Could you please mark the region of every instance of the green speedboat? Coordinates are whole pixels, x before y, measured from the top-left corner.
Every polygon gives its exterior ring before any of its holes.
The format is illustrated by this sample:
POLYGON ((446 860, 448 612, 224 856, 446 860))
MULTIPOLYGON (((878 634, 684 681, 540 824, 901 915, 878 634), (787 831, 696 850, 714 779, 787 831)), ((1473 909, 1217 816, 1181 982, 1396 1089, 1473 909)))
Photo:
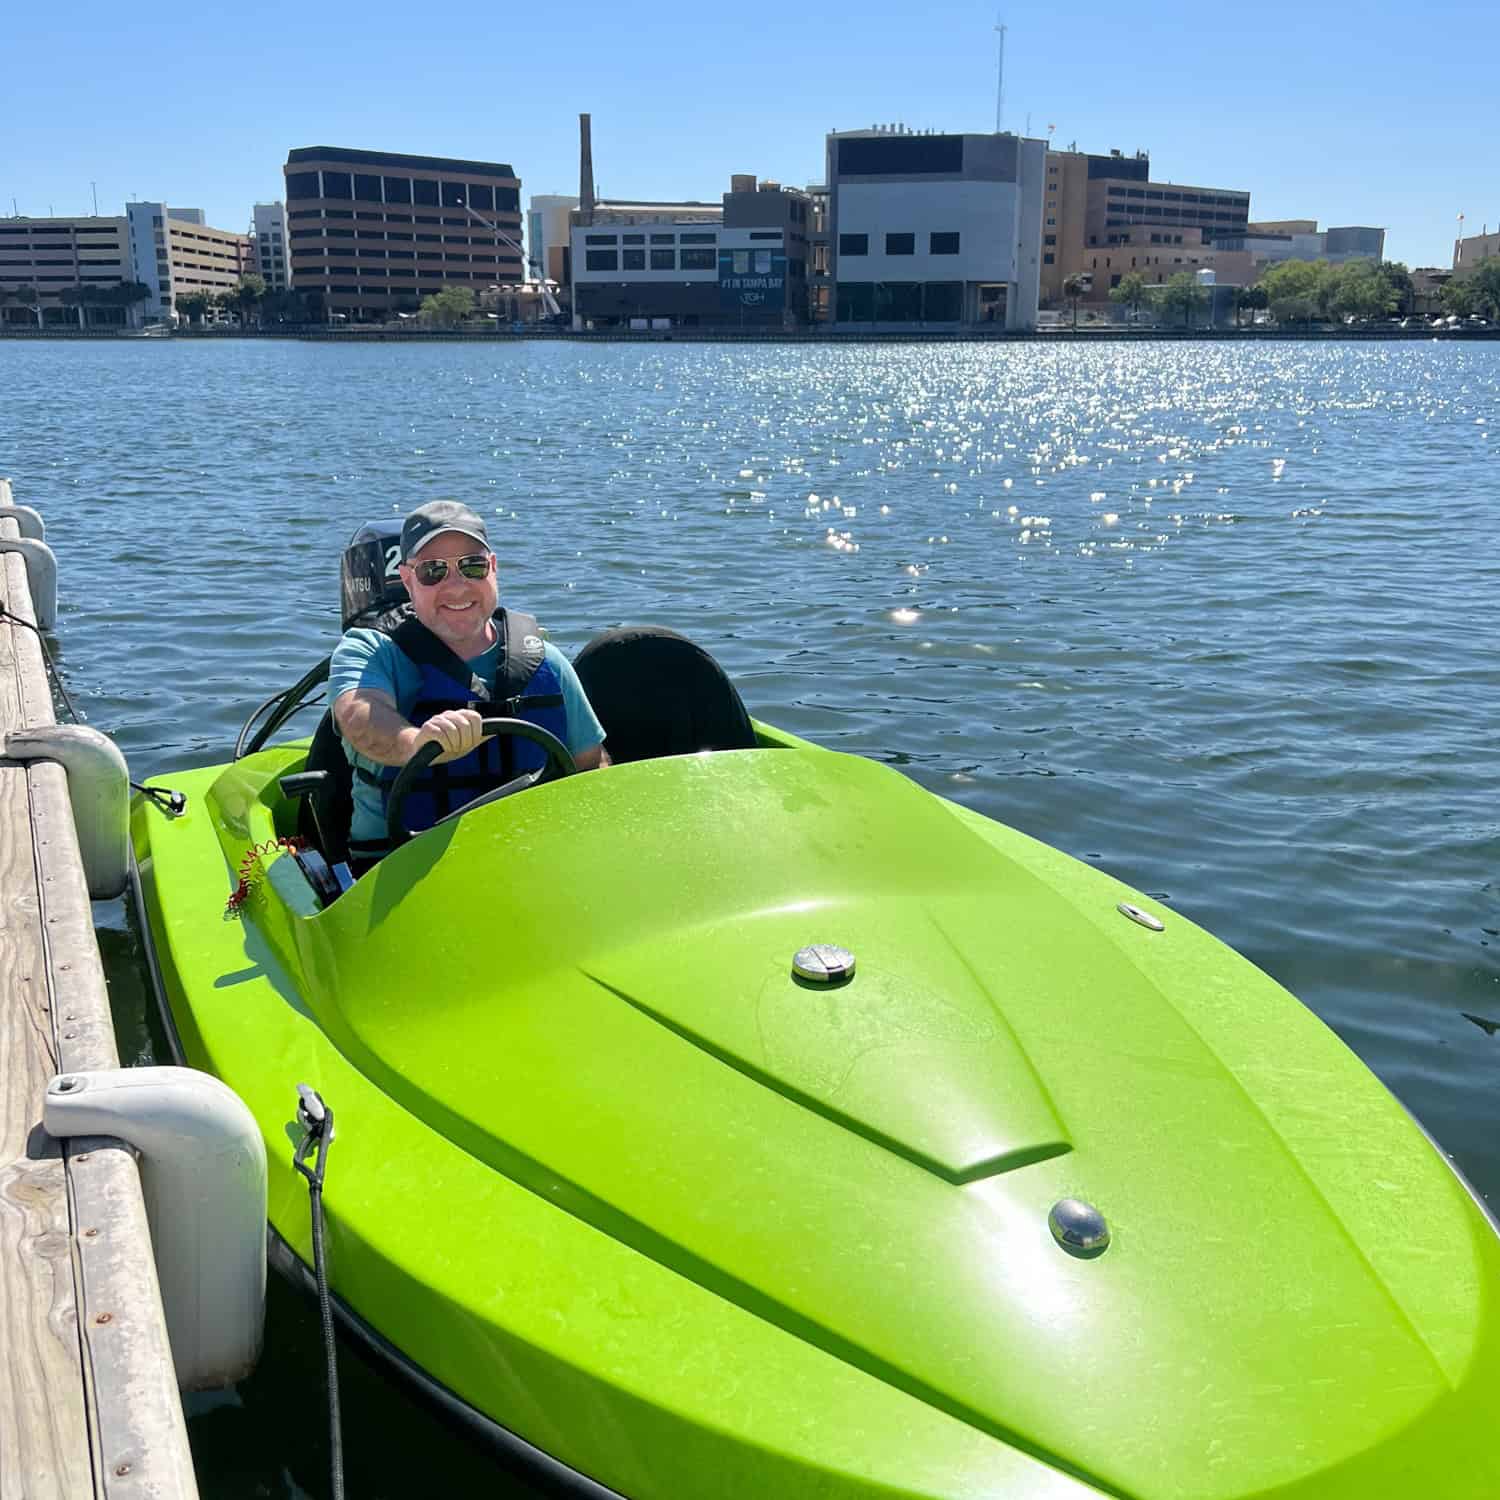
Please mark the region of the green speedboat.
POLYGON ((644 1500, 1088 1500, 1470 1500, 1500 1492, 1491 1427, 1500 1389, 1500 1240, 1481 1205, 1400 1104, 1319 1020, 1265 975, 1190 922, 1080 862, 927 792, 891 769, 756 725, 739 748, 647 756, 489 801, 410 840, 355 882, 274 841, 307 831, 307 743, 277 746, 164 780, 188 798, 178 817, 140 800, 132 813, 140 908, 169 1025, 183 1060, 228 1082, 261 1124, 269 1158, 272 1241, 289 1267, 312 1262, 308 1197, 289 1145, 298 1082, 311 1083, 338 1115, 326 1187, 331 1286, 342 1318, 442 1400, 569 1492, 644 1500))

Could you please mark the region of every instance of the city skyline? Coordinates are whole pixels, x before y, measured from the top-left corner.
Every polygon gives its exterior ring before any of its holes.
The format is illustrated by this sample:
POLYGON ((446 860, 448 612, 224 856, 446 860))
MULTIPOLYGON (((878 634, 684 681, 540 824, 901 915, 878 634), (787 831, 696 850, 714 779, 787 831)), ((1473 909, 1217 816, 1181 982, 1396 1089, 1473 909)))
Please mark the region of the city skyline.
MULTIPOLYGON (((245 33, 228 19, 196 11, 171 63, 134 91, 126 119, 97 78, 137 50, 130 25, 111 12, 69 29, 37 12, 17 17, 11 56, 67 56, 72 68, 13 72, 0 176, 0 214, 88 213, 119 214, 134 196, 203 208, 210 225, 245 229, 254 203, 284 197, 281 168, 289 148, 325 144, 511 162, 524 195, 577 192, 577 112, 593 114, 595 176, 603 197, 717 200, 736 171, 802 186, 822 179, 825 132, 888 123, 950 131, 992 131, 996 114, 996 11, 987 5, 937 0, 914 33, 909 12, 881 3, 854 13, 800 15, 795 25, 745 25, 667 0, 648 17, 582 4, 562 24, 520 15, 493 37, 467 0, 445 13, 443 38, 412 37, 405 13, 379 2, 362 14, 366 35, 353 45, 343 22, 301 16, 296 38, 245 33)), ((1127 25, 1095 0, 1085 0, 1060 23, 1021 11, 1007 15, 1003 127, 1090 152, 1148 150, 1156 180, 1218 183, 1250 191, 1252 220, 1316 218, 1321 225, 1366 224, 1387 228, 1386 255, 1413 266, 1450 264, 1455 236, 1500 224, 1500 186, 1490 165, 1486 65, 1500 22, 1476 6, 1446 4, 1424 13, 1420 34, 1399 34, 1396 10, 1377 4, 1356 36, 1337 19, 1281 3, 1260 8, 1253 26, 1205 22, 1186 7, 1127 25)))

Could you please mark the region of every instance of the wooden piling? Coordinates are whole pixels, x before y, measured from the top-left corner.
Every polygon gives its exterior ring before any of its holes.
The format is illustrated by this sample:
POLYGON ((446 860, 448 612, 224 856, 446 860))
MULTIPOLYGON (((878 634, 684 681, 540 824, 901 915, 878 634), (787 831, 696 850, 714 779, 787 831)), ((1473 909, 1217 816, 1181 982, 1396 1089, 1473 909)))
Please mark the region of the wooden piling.
MULTIPOLYGON (((112 1138, 55 1142, 41 1126, 45 1085, 58 1072, 119 1067, 105 982, 63 769, 55 763, 9 761, 0 753, 0 1351, 0 1496, 39 1500, 84 1496, 189 1500, 197 1494, 134 1154, 112 1138)), ((52 696, 39 636, 0 617, 0 752, 7 731, 54 723, 52 696)), ((0 553, 0 603, 24 622, 36 623, 22 557, 0 553)), ((17 538, 16 521, 0 517, 0 538, 17 538)), ((0 478, 0 507, 14 503, 9 482, 0 478)))

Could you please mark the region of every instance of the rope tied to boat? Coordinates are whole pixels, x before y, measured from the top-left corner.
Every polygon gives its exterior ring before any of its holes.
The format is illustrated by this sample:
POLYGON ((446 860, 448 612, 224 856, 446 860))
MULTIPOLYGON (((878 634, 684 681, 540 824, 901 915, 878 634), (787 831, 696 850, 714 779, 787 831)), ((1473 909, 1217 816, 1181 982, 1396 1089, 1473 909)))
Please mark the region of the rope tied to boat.
POLYGON ((310 1085, 298 1084, 297 1120, 304 1133, 294 1152, 294 1167, 309 1183, 314 1266, 325 1351, 327 1394, 330 1430, 331 1494, 334 1500, 344 1500, 343 1460, 336 1355, 336 1344, 325 1259, 322 1193, 329 1147, 334 1135, 333 1112, 310 1085))

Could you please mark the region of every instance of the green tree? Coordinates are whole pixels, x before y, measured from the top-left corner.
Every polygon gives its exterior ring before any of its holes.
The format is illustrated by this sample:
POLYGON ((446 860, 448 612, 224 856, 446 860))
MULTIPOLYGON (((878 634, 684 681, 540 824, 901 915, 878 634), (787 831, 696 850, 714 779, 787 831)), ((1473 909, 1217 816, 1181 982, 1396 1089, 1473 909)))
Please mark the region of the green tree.
POLYGON ((1184 327, 1190 327, 1197 311, 1207 302, 1209 293, 1198 283, 1193 273, 1183 271, 1175 274, 1158 289, 1161 309, 1166 315, 1182 312, 1184 327))
POLYGON ((1269 298, 1264 286, 1258 284, 1237 289, 1235 296, 1236 326, 1241 326, 1241 313, 1245 311, 1256 312, 1269 308, 1269 298))
POLYGON ((1373 260, 1357 260, 1332 268, 1328 279, 1331 290, 1329 301, 1330 310, 1338 317, 1358 320, 1381 319, 1389 316, 1399 303, 1399 294, 1373 260))
POLYGON ((43 317, 40 302, 40 295, 36 287, 22 286, 14 290, 12 297, 20 305, 30 308, 35 314, 38 328, 43 327, 43 317))
POLYGON ((1396 315, 1404 317, 1409 316, 1414 309, 1416 292, 1409 270, 1403 262, 1381 262, 1378 267, 1379 274, 1384 277, 1396 296, 1396 304, 1393 310, 1396 315))
POLYGON ((1464 280, 1466 285, 1471 289, 1475 310, 1492 320, 1500 319, 1500 257, 1489 257, 1480 261, 1474 272, 1464 280))
POLYGON ((1147 301, 1148 285, 1141 274, 1133 272, 1122 277, 1118 285, 1112 288, 1109 293, 1110 300, 1129 309, 1132 314, 1138 313, 1142 304, 1147 301))
POLYGON ((267 294, 266 282, 258 273, 250 272, 240 275, 232 290, 234 300, 240 314, 242 323, 249 325, 251 310, 257 310, 267 294))
POLYGON ((148 301, 152 294, 150 287, 137 281, 125 281, 108 289, 105 300, 124 309, 127 323, 135 323, 134 310, 140 303, 148 301))
POLYGON ((1328 306, 1334 290, 1329 274, 1332 268, 1325 263, 1292 260, 1278 263, 1263 273, 1258 284, 1265 289, 1271 313, 1278 323, 1309 323, 1328 315, 1328 306))
POLYGON ((267 290, 258 310, 260 319, 280 323, 304 323, 320 321, 309 306, 307 297, 294 289, 267 290))
POLYGON ((1475 294, 1470 281, 1453 279, 1444 285, 1439 294, 1440 304, 1446 314, 1461 317, 1467 317, 1473 313, 1476 303, 1475 294))
POLYGON ((474 310, 474 293, 467 287, 445 286, 442 290, 423 299, 418 316, 425 322, 446 327, 451 327, 461 322, 474 310))
POLYGON ((213 303, 213 299, 208 292, 200 290, 177 294, 175 305, 177 312, 188 317, 190 324, 197 326, 205 316, 213 303))
POLYGON ((95 302, 95 289, 80 284, 60 290, 59 298, 62 305, 76 308, 79 330, 85 329, 85 305, 95 302))
POLYGON ((1062 285, 1063 294, 1070 300, 1072 312, 1072 327, 1077 330, 1078 304, 1080 298, 1092 288, 1092 277, 1084 273, 1075 273, 1065 278, 1062 285))

